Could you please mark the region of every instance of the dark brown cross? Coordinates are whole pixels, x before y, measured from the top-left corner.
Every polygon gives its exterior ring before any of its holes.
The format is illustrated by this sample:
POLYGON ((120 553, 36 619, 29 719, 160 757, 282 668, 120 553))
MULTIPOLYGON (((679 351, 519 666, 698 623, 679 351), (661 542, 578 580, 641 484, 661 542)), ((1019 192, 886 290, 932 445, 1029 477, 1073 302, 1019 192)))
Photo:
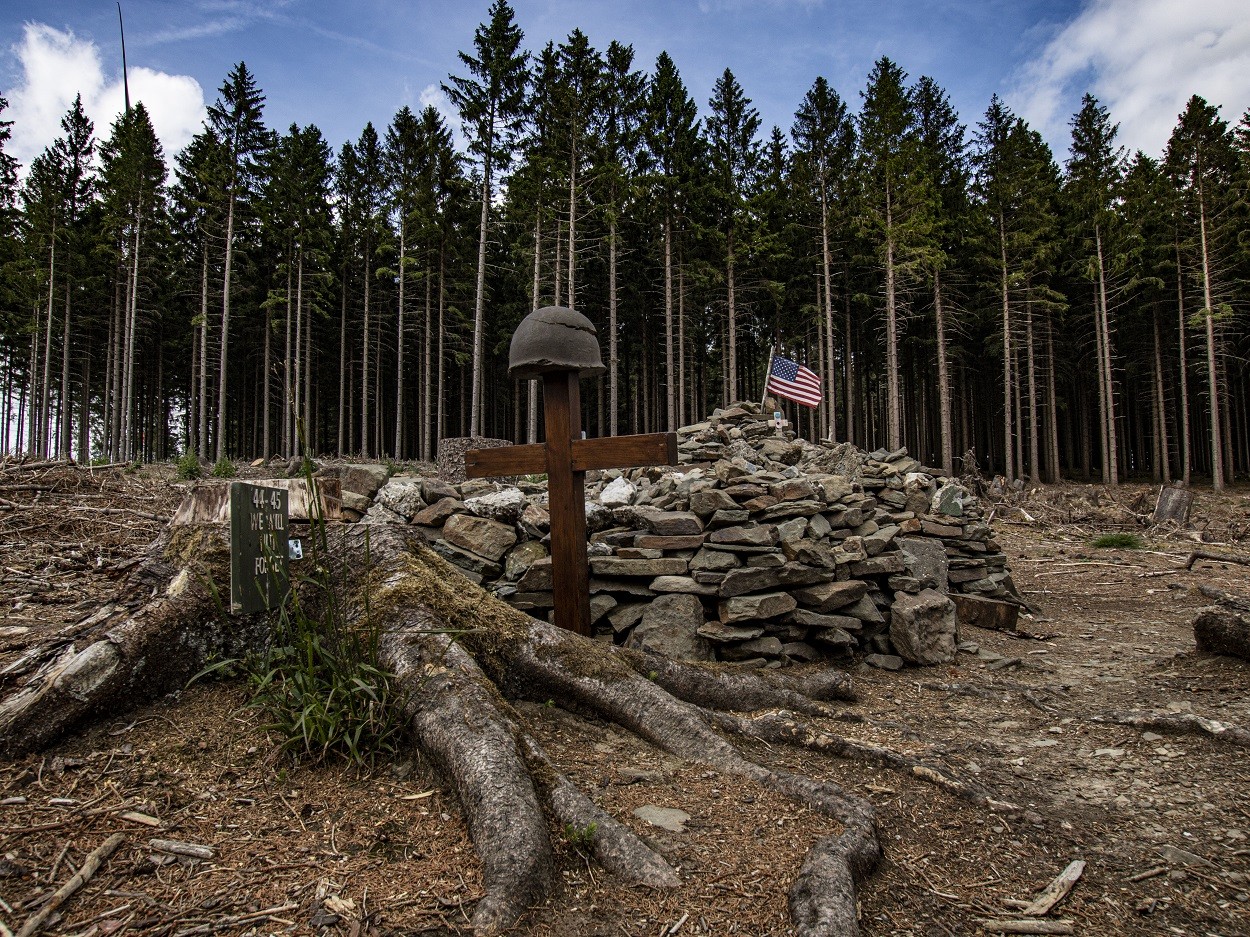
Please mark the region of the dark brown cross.
POLYGON ((547 473, 555 618, 556 625, 589 637, 591 633, 584 482, 587 470, 677 464, 676 433, 666 433, 581 439, 579 377, 576 370, 543 373, 546 443, 467 451, 465 455, 467 477, 514 476, 547 473))

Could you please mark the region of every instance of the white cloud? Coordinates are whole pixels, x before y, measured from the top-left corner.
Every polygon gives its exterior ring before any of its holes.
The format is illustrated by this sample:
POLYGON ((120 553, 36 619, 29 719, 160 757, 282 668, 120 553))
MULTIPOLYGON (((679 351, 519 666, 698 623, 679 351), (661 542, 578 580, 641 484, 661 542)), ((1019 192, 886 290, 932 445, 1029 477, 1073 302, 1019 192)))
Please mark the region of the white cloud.
MULTIPOLYGON (((60 120, 81 92, 85 113, 94 122, 97 139, 106 137, 114 120, 125 109, 122 77, 105 78, 99 50, 93 42, 40 23, 26 23, 22 40, 12 50, 21 66, 21 77, 16 85, 3 93, 11 105, 3 116, 14 121, 7 151, 25 166, 61 134, 60 120)), ((169 159, 197 133, 205 114, 203 90, 195 79, 182 75, 172 75, 142 67, 129 68, 131 102, 144 102, 169 159)))
POLYGON ((1154 156, 1161 154, 1187 100, 1196 93, 1222 108, 1224 118, 1235 124, 1250 103, 1250 20, 1243 0, 1092 0, 1020 73, 1014 88, 1005 99, 1063 153, 1071 136, 1068 123, 1087 90, 1109 109, 1113 121, 1120 123, 1119 142, 1132 150, 1140 149, 1154 156))
POLYGON ((451 131, 453 146, 461 153, 467 152, 468 141, 463 132, 463 128, 458 112, 440 85, 432 83, 424 88, 419 95, 419 105, 421 109, 432 105, 441 116, 448 127, 451 131))

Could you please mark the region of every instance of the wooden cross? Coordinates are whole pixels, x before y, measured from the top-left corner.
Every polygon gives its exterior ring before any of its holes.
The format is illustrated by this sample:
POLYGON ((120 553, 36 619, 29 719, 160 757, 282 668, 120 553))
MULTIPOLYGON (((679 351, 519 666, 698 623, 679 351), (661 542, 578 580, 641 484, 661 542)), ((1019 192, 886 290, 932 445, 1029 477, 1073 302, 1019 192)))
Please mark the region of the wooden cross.
POLYGON ((467 451, 465 455, 466 474, 469 478, 547 474, 555 616, 556 625, 586 636, 591 634, 584 483, 586 470, 677 464, 677 445, 675 433, 666 433, 581 439, 579 378, 576 370, 543 373, 546 443, 467 451))

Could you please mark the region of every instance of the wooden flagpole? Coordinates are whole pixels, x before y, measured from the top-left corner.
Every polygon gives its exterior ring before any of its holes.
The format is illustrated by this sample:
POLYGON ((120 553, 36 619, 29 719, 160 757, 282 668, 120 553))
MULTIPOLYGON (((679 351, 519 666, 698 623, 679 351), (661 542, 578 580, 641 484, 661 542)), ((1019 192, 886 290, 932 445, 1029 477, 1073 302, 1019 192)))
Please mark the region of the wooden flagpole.
POLYGON ((761 402, 761 410, 763 410, 766 400, 769 395, 767 386, 769 377, 771 373, 771 366, 775 355, 776 343, 774 342, 770 347, 770 354, 766 368, 763 395, 761 402))

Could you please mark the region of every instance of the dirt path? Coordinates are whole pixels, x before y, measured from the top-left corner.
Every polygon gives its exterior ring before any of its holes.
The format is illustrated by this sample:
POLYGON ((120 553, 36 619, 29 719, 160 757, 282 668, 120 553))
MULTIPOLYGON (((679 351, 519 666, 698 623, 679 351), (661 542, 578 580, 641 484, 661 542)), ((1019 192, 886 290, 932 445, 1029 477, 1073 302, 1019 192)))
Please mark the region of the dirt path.
MULTIPOLYGON (((1250 761, 1246 750, 1216 740, 1096 721, 1114 712, 1190 713, 1250 727, 1250 664, 1195 654, 1188 622, 1205 601, 1195 590, 1200 583, 1249 594, 1247 567, 1206 563, 1181 573, 1190 544, 1150 543, 1146 551, 1094 551, 1074 527, 996 524, 1018 585, 1041 613, 1021 623, 1036 639, 970 629, 958 660, 948 668, 855 671, 862 699, 826 728, 941 761, 1017 807, 994 812, 968 805, 913 777, 860 764, 760 747, 757 758, 845 783, 878 806, 886 858, 861 893, 863 933, 920 937, 982 933, 981 920, 1011 918, 1074 859, 1086 862, 1084 876, 1048 917, 1072 921, 1074 934, 1250 935, 1250 761)), ((294 768, 277 760, 240 683, 209 684, 97 727, 46 755, 0 766, 0 922, 14 932, 111 832, 124 832, 123 846, 42 932, 65 935, 254 933, 459 934, 480 891, 474 855, 453 801, 412 757, 385 764, 367 778, 333 768, 294 768), (212 859, 178 858, 150 845, 155 837, 210 846, 212 859)), ((576 830, 552 830, 564 844, 560 887, 524 921, 518 933, 558 936, 787 933, 786 891, 808 845, 831 824, 757 788, 657 752, 638 739, 550 707, 530 706, 523 711, 557 763, 606 809, 645 835, 680 869, 684 885, 669 893, 617 885, 580 855, 576 830), (680 831, 651 826, 632 812, 647 805, 680 809, 690 816, 680 831)), ((40 623, 27 603, 0 627, 40 623)), ((1244 494, 1226 505, 1243 512, 1244 494)))

